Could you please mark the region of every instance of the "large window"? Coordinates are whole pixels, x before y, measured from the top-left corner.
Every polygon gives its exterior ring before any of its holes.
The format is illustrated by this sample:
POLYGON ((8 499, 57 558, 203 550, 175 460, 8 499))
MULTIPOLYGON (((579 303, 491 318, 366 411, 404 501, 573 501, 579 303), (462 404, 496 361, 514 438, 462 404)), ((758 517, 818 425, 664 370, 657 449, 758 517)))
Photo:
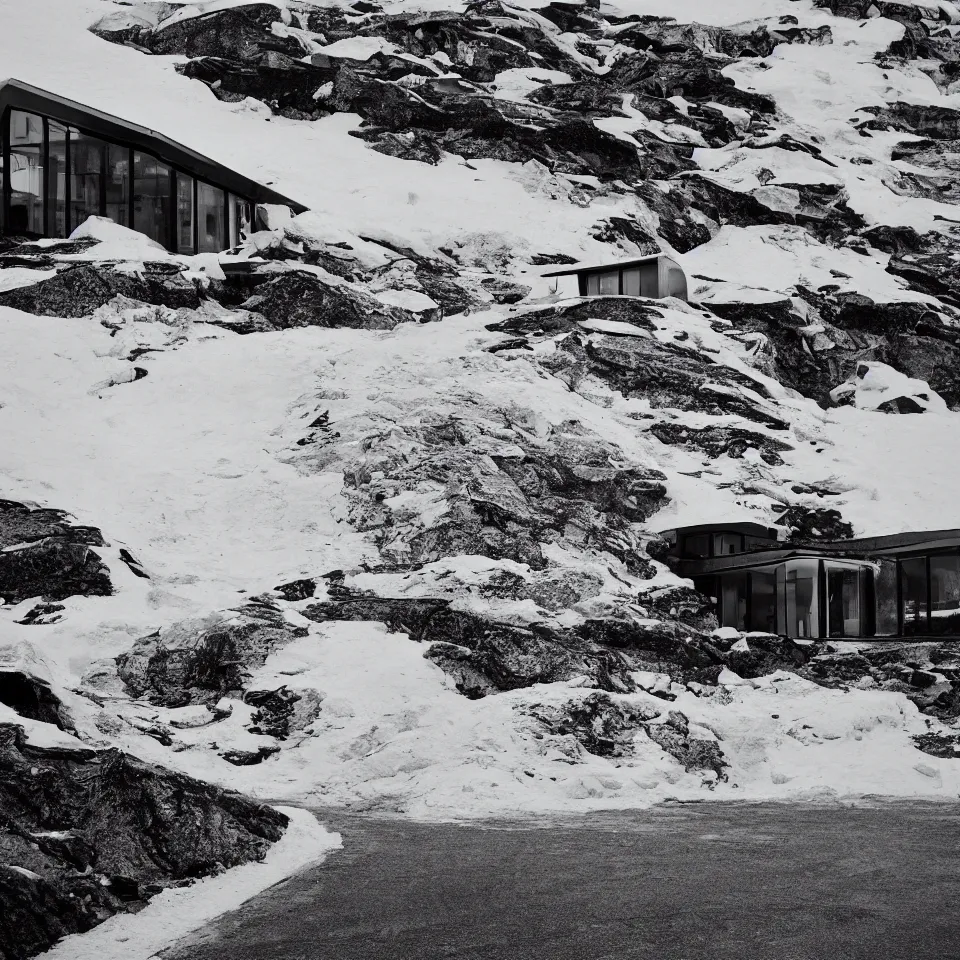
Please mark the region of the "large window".
POLYGON ((68 136, 66 126, 49 120, 48 125, 48 161, 46 227, 47 235, 56 238, 65 238, 70 232, 67 222, 67 203, 66 199, 67 181, 68 136))
POLYGON ((798 560, 785 563, 785 597, 786 635, 793 638, 809 638, 819 636, 819 628, 817 604, 817 585, 819 566, 819 560, 798 560))
POLYGON ((778 629, 777 620, 777 579, 775 569, 765 570, 754 570, 750 574, 749 630, 771 633, 777 633, 778 629))
POLYGON ((724 575, 720 578, 721 608, 720 615, 721 625, 727 627, 733 627, 739 630, 746 630, 747 593, 748 589, 747 574, 742 573, 724 575))
POLYGON ((7 233, 64 238, 91 216, 104 216, 153 238, 168 249, 187 254, 219 251, 236 244, 253 231, 253 203, 211 184, 200 183, 157 157, 92 135, 74 127, 24 111, 12 110, 7 116, 7 151, 0 155, 0 184, 5 176, 10 192, 0 198, 0 227, 7 233))
POLYGON ((43 122, 40 117, 19 111, 11 111, 9 132, 10 140, 10 196, 9 219, 6 229, 11 233, 26 233, 45 234, 43 191, 44 174, 43 153, 43 122))
POLYGON ((877 565, 877 571, 875 581, 876 607, 876 635, 881 636, 891 636, 899 634, 897 573, 898 567, 896 560, 880 560, 877 565))
POLYGON ((101 201, 104 184, 103 175, 105 142, 99 139, 91 137, 71 128, 69 150, 70 192, 70 218, 69 229, 74 229, 84 223, 88 217, 102 215, 103 205, 101 201))
POLYGON ((176 177, 177 187, 177 251, 186 254, 196 254, 194 197, 195 189, 195 182, 193 178, 185 174, 178 172, 176 177))
POLYGON ((130 226, 131 168, 130 149, 113 144, 108 144, 106 154, 105 195, 105 215, 116 223, 125 226, 130 226))
POLYGON ((197 210, 199 234, 199 252, 219 252, 225 248, 227 233, 225 229, 225 198, 223 190, 205 183, 197 182, 197 210))
POLYGON ((718 557, 722 556, 738 554, 742 552, 743 537, 739 534, 714 534, 714 556, 718 557))
POLYGON ((939 635, 960 633, 960 555, 934 555, 930 557, 930 633, 939 635))
POLYGON ((900 565, 900 581, 901 615, 904 635, 916 635, 925 634, 928 629, 928 601, 927 562, 925 557, 901 560, 900 565))
POLYGON ((135 150, 133 162, 133 193, 134 205, 133 228, 170 249, 172 245, 170 231, 172 220, 172 171, 170 166, 147 154, 135 150))
POLYGON ((827 599, 827 636, 834 638, 861 636, 861 593, 860 572, 858 568, 827 564, 826 569, 827 599))
POLYGON ((688 535, 683 538, 683 543, 682 556, 686 559, 693 559, 708 558, 710 555, 710 535, 706 534, 699 534, 697 535, 688 535))

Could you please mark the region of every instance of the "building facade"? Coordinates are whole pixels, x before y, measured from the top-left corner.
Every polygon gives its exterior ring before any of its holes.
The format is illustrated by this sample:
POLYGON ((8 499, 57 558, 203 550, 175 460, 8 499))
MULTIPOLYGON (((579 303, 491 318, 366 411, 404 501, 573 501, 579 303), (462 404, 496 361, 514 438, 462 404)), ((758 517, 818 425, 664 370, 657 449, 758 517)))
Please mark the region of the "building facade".
POLYGON ((0 233, 27 238, 66 238, 91 215, 103 216, 150 237, 172 252, 190 254, 221 251, 237 244, 242 236, 255 228, 257 203, 279 203, 301 213, 305 207, 148 128, 136 125, 16 80, 0 82, 0 173, 2 177, 0 233))
POLYGON ((653 298, 675 297, 688 301, 688 289, 685 275, 680 264, 665 254, 655 254, 611 264, 591 266, 573 266, 564 270, 548 272, 542 275, 547 278, 576 276, 580 296, 627 296, 653 298))
POLYGON ((685 527, 665 534, 670 546, 669 562, 679 574, 692 580, 697 590, 715 600, 719 624, 741 630, 768 632, 799 639, 890 637, 960 637, 960 530, 926 531, 799 546, 778 542, 775 530, 755 523, 685 527))

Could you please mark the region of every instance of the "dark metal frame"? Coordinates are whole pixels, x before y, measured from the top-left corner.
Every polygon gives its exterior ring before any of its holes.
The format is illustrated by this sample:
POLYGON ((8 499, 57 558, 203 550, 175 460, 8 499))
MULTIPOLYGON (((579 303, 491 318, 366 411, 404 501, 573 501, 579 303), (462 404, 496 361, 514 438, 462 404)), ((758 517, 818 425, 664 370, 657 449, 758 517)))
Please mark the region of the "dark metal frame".
MULTIPOLYGON (((298 214, 307 208, 152 130, 120 119, 16 80, 0 82, 0 147, 4 161, 2 187, 0 194, 0 228, 8 232, 11 199, 10 162, 10 116, 13 109, 40 117, 43 122, 43 225, 49 235, 51 224, 49 209, 49 123, 53 121, 67 128, 67 171, 65 191, 66 217, 69 226, 70 192, 69 161, 69 129, 73 128, 86 135, 129 151, 130 177, 130 196, 128 202, 128 224, 133 229, 133 157, 135 150, 171 167, 171 208, 168 228, 172 249, 176 249, 178 239, 176 173, 193 178, 194 234, 194 251, 199 252, 198 182, 203 182, 224 192, 225 243, 230 244, 230 201, 235 197, 253 206, 258 203, 274 203, 288 205, 298 214)), ((106 164, 102 162, 100 209, 105 212, 106 164)))

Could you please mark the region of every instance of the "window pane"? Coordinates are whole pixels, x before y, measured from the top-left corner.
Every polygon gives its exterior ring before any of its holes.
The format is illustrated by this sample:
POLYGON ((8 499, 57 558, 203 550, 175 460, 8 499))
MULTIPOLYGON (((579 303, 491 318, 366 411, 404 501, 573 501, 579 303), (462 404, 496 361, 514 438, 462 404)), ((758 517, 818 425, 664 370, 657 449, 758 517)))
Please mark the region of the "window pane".
POLYGON ((742 537, 738 534, 716 534, 714 537, 714 556, 736 555, 742 552, 741 547, 742 537))
POLYGON ((901 586, 903 631, 905 635, 927 633, 927 582, 925 557, 900 561, 900 582, 901 586))
POLYGON ((619 295, 620 274, 620 270, 611 270, 599 274, 599 291, 601 295, 619 295))
POLYGON ((120 225, 129 226, 129 203, 131 186, 130 167, 130 149, 113 144, 107 144, 106 205, 105 215, 120 225))
POLYGON ((660 296, 659 283, 659 263, 655 260, 640 265, 640 295, 647 298, 656 298, 660 296))
POLYGON ((710 554, 710 544, 709 535, 705 534, 687 536, 684 538, 682 556, 688 559, 707 558, 710 554))
POLYGON ((720 577, 721 587, 721 625, 735 628, 739 630, 746 630, 747 574, 733 574, 720 577))
POLYGON ((40 235, 44 234, 43 191, 43 123, 40 117, 18 111, 12 111, 10 115, 10 221, 6 229, 11 233, 31 233, 40 235))
POLYGON ((593 273, 587 275, 586 281, 587 285, 587 295, 599 295, 600 291, 600 287, 599 274, 593 273))
POLYGON ((954 635, 960 633, 960 556, 948 555, 946 556, 931 556, 930 561, 931 611, 930 632, 939 635, 946 634, 954 635))
POLYGON ((48 161, 49 166, 47 216, 47 234, 52 237, 63 238, 68 235, 66 213, 67 144, 67 127, 53 121, 48 121, 49 148, 48 161))
POLYGON ((170 229, 172 218, 172 186, 171 167, 149 155, 135 151, 133 165, 134 229, 157 241, 168 249, 172 248, 170 229))
POLYGON ((819 637, 819 629, 817 611, 817 587, 818 561, 793 561, 787 564, 785 585, 786 591, 786 635, 795 638, 819 637))
POLYGON ((97 138, 92 138, 72 128, 70 134, 69 166, 70 174, 70 214, 68 230, 72 230, 84 223, 88 217, 102 214, 101 201, 101 192, 103 173, 103 153, 107 144, 97 138))
POLYGON ((828 637, 858 637, 861 631, 860 614, 860 577, 858 569, 833 567, 827 567, 827 601, 828 637))
POLYGON ((623 270, 623 294, 629 296, 640 296, 641 283, 640 282, 640 267, 633 267, 623 270))
POLYGON ((196 252, 194 237, 194 179, 183 173, 177 172, 177 249, 179 253, 192 254, 196 252))
POLYGON ((198 195, 197 210, 199 229, 199 252, 219 252, 226 247, 225 212, 224 192, 219 188, 200 182, 198 186, 198 195))
POLYGON ((774 569, 769 571, 753 571, 750 578, 751 596, 749 629, 762 632, 777 633, 776 600, 776 573, 774 569))
POLYGON ((230 193, 229 198, 229 208, 230 220, 229 224, 230 246, 235 247, 252 232, 251 225, 251 205, 242 198, 230 193))
POLYGON ((876 635, 881 636, 892 636, 897 634, 899 630, 897 603, 897 564, 895 560, 880 560, 875 583, 875 589, 877 608, 876 635))

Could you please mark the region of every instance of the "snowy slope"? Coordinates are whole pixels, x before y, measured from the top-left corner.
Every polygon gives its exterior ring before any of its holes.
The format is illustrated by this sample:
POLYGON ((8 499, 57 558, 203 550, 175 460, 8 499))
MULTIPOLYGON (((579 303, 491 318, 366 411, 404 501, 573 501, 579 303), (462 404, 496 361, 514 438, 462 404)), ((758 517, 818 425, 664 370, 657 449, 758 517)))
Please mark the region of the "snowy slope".
MULTIPOLYGON (((617 553, 565 531, 543 538, 544 574, 521 559, 455 550, 405 566, 382 561, 410 554, 416 535, 452 512, 458 483, 469 493, 477 475, 423 471, 426 427, 455 422, 469 439, 456 442, 477 459, 529 455, 572 424, 616 466, 665 477, 666 498, 649 517, 624 524, 639 548, 657 532, 687 523, 749 518, 772 522, 783 506, 830 506, 862 535, 958 525, 954 478, 960 465, 957 412, 937 401, 921 416, 884 416, 867 404, 831 408, 779 381, 763 334, 745 337, 729 307, 799 302, 798 287, 869 296, 876 304, 918 304, 955 326, 957 309, 887 270, 891 253, 792 223, 713 223, 708 241, 678 255, 704 308, 664 303, 642 324, 589 316, 561 336, 529 335, 526 349, 490 352, 506 335, 488 328, 540 307, 563 309, 538 254, 599 261, 636 252, 629 239, 597 240, 596 226, 619 216, 656 233, 661 217, 637 193, 598 179, 594 188, 540 163, 446 155, 436 164, 386 155, 355 136, 362 118, 340 111, 311 121, 280 116, 256 101, 223 102, 175 69, 186 57, 153 55, 97 37, 87 29, 119 8, 101 0, 0 0, 0 71, 163 131, 312 207, 287 230, 318 244, 346 243, 370 270, 391 259, 378 239, 450 266, 472 291, 496 279, 531 288, 519 307, 485 301, 481 310, 387 330, 308 328, 239 335, 201 310, 139 310, 124 304, 79 318, 46 317, 0 306, 0 497, 59 508, 104 531, 115 596, 68 598, 58 623, 20 625, 34 598, 0 609, 0 644, 42 660, 83 737, 268 798, 362 804, 436 815, 641 804, 669 797, 835 797, 881 793, 953 798, 960 784, 955 762, 920 755, 909 738, 934 726, 901 691, 828 689, 781 673, 741 684, 732 675, 706 690, 677 685, 668 709, 684 712, 697 738, 718 743, 729 766, 723 779, 684 766, 645 733, 617 759, 594 755, 531 718, 588 694, 591 680, 571 677, 469 700, 409 636, 376 622, 319 622, 304 616, 304 601, 271 600, 300 635, 250 667, 249 690, 313 690, 322 703, 318 716, 285 742, 250 730, 253 707, 232 697, 227 718, 187 726, 174 706, 129 693, 111 664, 141 637, 201 618, 231 620, 242 603, 292 581, 345 570, 347 588, 388 597, 444 597, 459 611, 514 625, 571 629, 593 618, 654 622, 643 596, 680 583, 659 563, 646 579, 617 553), (566 355, 563 336, 579 337, 583 350, 623 350, 631 338, 689 348, 726 370, 717 392, 738 398, 738 408, 670 404, 623 390, 566 355), (664 423, 692 429, 750 428, 755 443, 739 458, 662 441, 652 427, 664 423), (501 597, 484 586, 506 576, 592 584, 550 606, 527 592, 501 597), (222 754, 276 746, 281 750, 259 764, 234 766, 222 754), (301 445, 320 414, 338 436, 301 445), (758 455, 756 436, 786 445, 773 462, 758 455), (151 576, 139 579, 118 558, 125 546, 151 576), (125 383, 136 347, 147 377, 125 383), (172 739, 143 734, 160 726, 172 739)), ((631 105, 595 123, 630 144, 640 128, 687 137, 700 175, 729 191, 792 210, 800 185, 833 190, 863 223, 948 232, 954 203, 892 190, 907 167, 890 153, 909 134, 858 129, 873 108, 897 101, 960 108, 960 100, 911 63, 881 65, 873 59, 903 35, 904 25, 885 18, 843 19, 806 1, 623 0, 618 15, 655 15, 720 26, 795 17, 805 29, 830 28, 832 44, 782 43, 769 56, 734 58, 722 71, 738 88, 776 100, 773 122, 713 147, 693 127, 649 121, 631 105), (795 150, 768 145, 783 135, 820 151, 795 150)), ((562 73, 511 69, 494 86, 500 100, 511 104, 562 73)), ((510 9, 549 26, 559 47, 602 80, 610 65, 587 55, 527 3, 510 9)), ((93 246, 86 259, 123 259, 135 273, 152 255, 121 235, 110 252, 93 246)), ((613 699, 663 720, 668 703, 643 689, 646 680, 613 699)), ((44 278, 0 270, 0 290, 44 278)), ((312 41, 318 51, 356 57, 362 49, 312 41)), ((385 5, 390 14, 432 7, 404 2, 385 5)), ((407 276, 393 287, 421 293, 407 276)), ((320 583, 313 600, 336 599, 320 583)), ((915 378, 892 389, 921 390, 915 378)), ((369 276, 356 287, 378 292, 369 276)))

